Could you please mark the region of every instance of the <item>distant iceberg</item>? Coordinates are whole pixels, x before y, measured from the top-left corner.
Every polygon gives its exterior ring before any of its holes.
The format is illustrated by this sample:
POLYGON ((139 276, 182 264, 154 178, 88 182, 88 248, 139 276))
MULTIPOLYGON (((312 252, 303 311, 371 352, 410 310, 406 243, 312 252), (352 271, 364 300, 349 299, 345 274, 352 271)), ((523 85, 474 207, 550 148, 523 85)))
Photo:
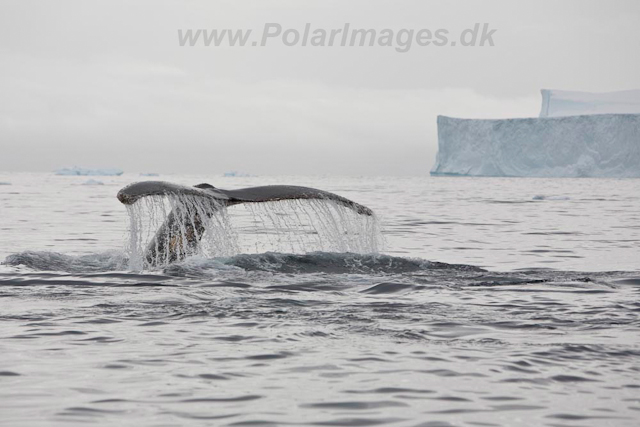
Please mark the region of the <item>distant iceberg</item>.
POLYGON ((104 183, 100 181, 92 179, 90 179, 86 181, 81 185, 104 185, 104 183))
POLYGON ((551 90, 541 89, 542 99, 542 104, 540 117, 554 117, 599 114, 640 114, 640 90, 631 90, 615 92, 601 93, 578 92, 568 91, 551 90))
POLYGON ((82 168, 74 166, 69 168, 63 168, 56 171, 55 172, 56 175, 72 176, 118 176, 123 174, 122 170, 116 168, 94 169, 82 168))
POLYGON ((532 198, 532 200, 539 201, 549 200, 550 201, 567 201, 571 199, 567 196, 551 196, 537 195, 532 198))
POLYGON ((546 177, 640 177, 640 115, 630 114, 605 114, 562 117, 489 120, 477 119, 462 119, 438 116, 438 139, 439 149, 435 164, 431 171, 431 175, 502 176, 546 177))
POLYGON ((226 172, 222 175, 225 177, 251 177, 252 175, 240 172, 234 171, 228 171, 230 172, 226 172))
POLYGON ((4 185, 8 186, 9 185, 13 185, 9 182, 0 182, 0 185, 4 185))
POLYGON ((160 175, 157 173, 140 173, 140 176, 152 177, 156 177, 160 175))

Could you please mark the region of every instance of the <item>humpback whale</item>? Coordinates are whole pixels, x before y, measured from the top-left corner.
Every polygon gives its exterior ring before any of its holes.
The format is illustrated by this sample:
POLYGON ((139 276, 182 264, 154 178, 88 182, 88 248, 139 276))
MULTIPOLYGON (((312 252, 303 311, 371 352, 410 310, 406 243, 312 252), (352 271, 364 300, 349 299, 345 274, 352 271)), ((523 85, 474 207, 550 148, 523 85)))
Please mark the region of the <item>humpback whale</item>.
MULTIPOLYGON (((152 196, 194 196, 207 205, 206 214, 210 216, 217 210, 223 207, 246 203, 255 203, 286 200, 329 200, 346 207, 361 215, 372 216, 374 211, 365 206, 333 193, 326 191, 308 187, 284 185, 272 185, 252 187, 233 190, 219 189, 209 184, 203 183, 191 187, 160 181, 144 181, 131 184, 121 189, 117 195, 118 200, 125 205, 132 205, 142 198, 152 196)), ((171 262, 185 258, 189 254, 196 250, 205 230, 205 219, 201 217, 202 212, 188 207, 186 209, 172 210, 160 227, 146 249, 145 259, 148 264, 154 265, 158 262, 159 254, 165 254, 165 260, 171 262)))

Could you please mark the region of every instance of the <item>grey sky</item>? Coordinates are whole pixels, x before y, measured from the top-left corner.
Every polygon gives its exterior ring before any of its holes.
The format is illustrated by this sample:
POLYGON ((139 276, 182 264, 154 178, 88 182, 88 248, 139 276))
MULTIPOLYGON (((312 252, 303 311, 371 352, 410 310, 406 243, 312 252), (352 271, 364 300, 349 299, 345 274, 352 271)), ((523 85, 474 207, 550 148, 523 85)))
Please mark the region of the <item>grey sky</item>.
POLYGON ((540 88, 591 91, 609 91, 639 88, 640 2, 636 1, 290 1, 44 1, 5 0, 0 5, 0 171, 49 171, 63 166, 118 167, 130 172, 220 173, 232 169, 254 174, 428 174, 437 150, 436 115, 442 114, 460 117, 511 117, 536 116, 540 110, 540 88), (308 21, 314 28, 338 29, 347 23, 356 28, 391 29, 445 29, 454 34, 479 22, 495 27, 494 47, 413 47, 405 54, 386 47, 288 47, 276 42, 266 47, 179 47, 177 29, 251 29, 259 35, 268 21, 301 30, 308 21))

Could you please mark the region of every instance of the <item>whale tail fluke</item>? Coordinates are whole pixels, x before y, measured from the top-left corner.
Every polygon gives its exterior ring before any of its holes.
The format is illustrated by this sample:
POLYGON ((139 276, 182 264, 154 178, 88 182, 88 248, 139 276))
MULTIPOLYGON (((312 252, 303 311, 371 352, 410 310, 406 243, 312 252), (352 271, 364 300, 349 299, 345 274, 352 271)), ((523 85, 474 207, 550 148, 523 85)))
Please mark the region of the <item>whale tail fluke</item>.
POLYGON ((335 202, 353 210, 359 214, 369 216, 373 216, 373 211, 365 206, 359 204, 341 196, 326 191, 308 187, 281 185, 269 185, 233 190, 217 190, 229 197, 227 204, 232 205, 243 203, 254 203, 287 200, 329 200, 335 202))
POLYGON ((270 185, 231 190, 220 189, 205 183, 191 187, 160 181, 145 181, 128 185, 118 192, 117 197, 120 202, 126 205, 132 205, 145 197, 158 196, 195 196, 190 198, 208 202, 206 209, 187 208, 175 209, 170 213, 149 244, 145 254, 146 263, 153 265, 166 261, 171 262, 182 259, 195 252, 204 233, 206 220, 203 216, 211 216, 219 207, 248 203, 256 203, 289 200, 329 200, 346 207, 361 215, 373 216, 373 211, 365 206, 333 193, 309 187, 282 185, 270 185))
POLYGON ((282 185, 273 185, 253 187, 234 190, 219 189, 209 184, 203 183, 192 187, 159 181, 145 181, 132 184, 120 190, 117 196, 122 203, 127 205, 132 204, 144 197, 151 196, 182 195, 191 195, 214 200, 221 204, 228 206, 243 203, 254 203, 285 200, 301 199, 330 200, 349 208, 362 215, 372 216, 373 212, 368 208, 341 196, 330 192, 309 187, 282 185))

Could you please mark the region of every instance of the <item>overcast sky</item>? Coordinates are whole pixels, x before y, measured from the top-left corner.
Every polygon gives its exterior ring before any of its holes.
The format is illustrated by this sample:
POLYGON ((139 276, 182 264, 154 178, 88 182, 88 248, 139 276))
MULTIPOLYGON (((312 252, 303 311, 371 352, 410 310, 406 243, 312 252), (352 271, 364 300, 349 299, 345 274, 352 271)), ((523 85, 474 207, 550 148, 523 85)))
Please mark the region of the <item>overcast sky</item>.
POLYGON ((117 167, 129 172, 220 173, 233 170, 258 174, 428 175, 437 151, 436 115, 483 118, 538 116, 541 88, 599 92, 640 88, 640 1, 373 1, 369 0, 191 1, 55 1, 3 0, 0 6, 0 171, 50 171, 64 166, 117 167), (402 30, 447 29, 451 39, 476 23, 488 23, 493 30, 494 47, 413 46, 404 54, 388 46, 342 47, 286 46, 273 37, 266 46, 179 46, 178 29, 250 29, 259 41, 266 22, 303 32, 306 22, 314 29, 337 29, 349 23, 352 28, 402 30))

